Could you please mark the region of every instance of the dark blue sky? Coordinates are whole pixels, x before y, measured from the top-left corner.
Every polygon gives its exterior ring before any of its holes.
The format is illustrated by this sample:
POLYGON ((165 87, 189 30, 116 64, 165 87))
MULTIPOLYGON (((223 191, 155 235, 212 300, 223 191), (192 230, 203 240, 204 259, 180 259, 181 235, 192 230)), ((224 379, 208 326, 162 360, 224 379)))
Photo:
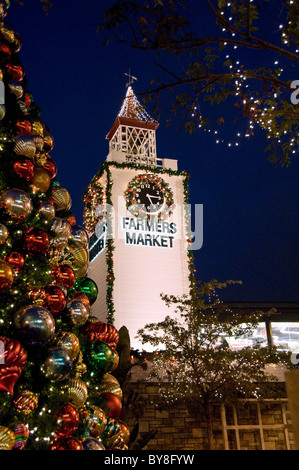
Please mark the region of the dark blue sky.
MULTIPOLYGON (((299 222, 298 154, 289 168, 282 168, 267 161, 264 150, 266 143, 263 135, 258 134, 249 140, 241 139, 238 147, 228 148, 226 144, 216 144, 215 136, 202 131, 191 136, 177 129, 177 124, 166 127, 167 113, 162 116, 157 134, 158 157, 178 159, 180 169, 190 173, 190 203, 204 205, 204 246, 194 253, 198 278, 207 281, 213 278, 242 280, 244 285, 229 290, 223 297, 232 300, 255 301, 299 301, 299 222)), ((53 0, 53 8, 45 15, 38 0, 25 0, 23 8, 13 2, 5 21, 12 24, 22 39, 21 60, 25 68, 29 89, 42 111, 41 117, 51 130, 56 144, 51 154, 58 167, 57 180, 69 190, 73 201, 72 208, 78 223, 82 224, 82 193, 108 153, 108 142, 105 138, 120 108, 126 85, 124 73, 129 71, 139 79, 133 87, 136 94, 145 91, 153 77, 162 77, 162 71, 154 65, 154 55, 131 50, 128 46, 113 42, 108 46, 102 46, 103 32, 96 33, 95 22, 101 22, 103 12, 113 1, 77 0, 53 0)), ((198 2, 193 2, 194 17, 204 14, 198 2)), ((235 135, 239 129, 237 124, 228 131, 235 135)), ((264 56, 264 61, 272 63, 273 57, 264 56)), ((172 66, 166 60, 163 65, 172 66)), ((299 79, 296 73, 291 79, 299 79)))

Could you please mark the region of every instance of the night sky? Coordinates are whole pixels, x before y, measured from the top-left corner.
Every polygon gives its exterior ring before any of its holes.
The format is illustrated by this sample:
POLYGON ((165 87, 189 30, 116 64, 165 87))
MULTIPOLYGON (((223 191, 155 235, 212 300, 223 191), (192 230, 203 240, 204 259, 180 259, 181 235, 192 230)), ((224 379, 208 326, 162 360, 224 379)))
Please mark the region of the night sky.
MULTIPOLYGON (((216 144, 215 136, 201 130, 190 136, 178 128, 177 121, 167 126, 168 111, 166 107, 157 132, 158 158, 171 158, 179 160, 179 169, 190 173, 190 204, 203 204, 204 212, 203 248, 194 252, 198 279, 205 281, 216 279, 223 281, 228 279, 241 280, 244 285, 228 289, 223 296, 224 300, 247 301, 299 301, 299 235, 299 214, 298 155, 294 155, 294 161, 288 169, 276 166, 267 161, 264 149, 267 144, 261 131, 248 140, 242 137, 238 147, 228 147, 226 143, 216 144)), ((22 37, 20 57, 25 69, 29 89, 42 111, 41 117, 53 134, 55 145, 51 155, 58 167, 57 180, 70 191, 73 203, 72 208, 78 224, 82 225, 82 194, 108 153, 108 142, 105 137, 116 117, 126 90, 127 77, 123 74, 130 72, 138 78, 133 87, 136 94, 146 91, 153 77, 162 78, 163 71, 154 64, 154 55, 131 49, 126 45, 113 41, 107 46, 102 45, 106 36, 102 31, 96 32, 96 23, 102 21, 102 13, 113 1, 77 0, 53 0, 53 8, 45 15, 38 0, 24 0, 25 6, 21 7, 13 1, 6 19, 22 37)), ((204 17, 202 1, 192 1, 193 18, 204 17)), ((244 123, 240 122, 230 126, 227 132, 235 135, 244 123)), ((299 79, 299 69, 290 71, 290 80, 299 79)), ((273 63, 273 57, 264 56, 263 63, 273 63)), ((165 59, 162 65, 172 67, 173 63, 165 59)), ((230 112, 228 101, 226 112, 230 112)), ((177 62, 176 67, 184 67, 177 62)))

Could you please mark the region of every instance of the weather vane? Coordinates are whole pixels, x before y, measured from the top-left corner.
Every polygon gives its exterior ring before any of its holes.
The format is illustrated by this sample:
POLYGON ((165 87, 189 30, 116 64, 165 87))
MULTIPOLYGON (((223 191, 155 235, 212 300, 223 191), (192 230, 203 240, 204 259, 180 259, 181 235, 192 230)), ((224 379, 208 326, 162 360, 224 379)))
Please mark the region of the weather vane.
POLYGON ((125 73, 124 74, 129 77, 129 80, 127 84, 126 85, 128 88, 132 83, 133 85, 133 81, 138 79, 136 78, 138 77, 133 76, 130 74, 130 70, 129 69, 129 74, 125 73))

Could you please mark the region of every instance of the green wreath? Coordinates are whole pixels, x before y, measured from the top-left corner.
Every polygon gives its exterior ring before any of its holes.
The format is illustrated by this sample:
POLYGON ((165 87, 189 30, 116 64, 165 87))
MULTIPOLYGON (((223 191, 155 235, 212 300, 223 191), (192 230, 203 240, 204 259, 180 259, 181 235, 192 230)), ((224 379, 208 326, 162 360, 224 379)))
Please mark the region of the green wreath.
POLYGON ((149 218, 153 218, 159 220, 168 218, 173 212, 175 206, 174 204, 173 193, 168 183, 167 183, 160 177, 154 174, 139 174, 131 180, 124 194, 126 201, 126 206, 130 213, 137 217, 149 218), (137 203, 136 196, 137 198, 137 191, 144 183, 150 183, 155 184, 158 188, 163 194, 164 198, 164 203, 162 208, 159 214, 155 215, 147 213, 144 207, 137 203))

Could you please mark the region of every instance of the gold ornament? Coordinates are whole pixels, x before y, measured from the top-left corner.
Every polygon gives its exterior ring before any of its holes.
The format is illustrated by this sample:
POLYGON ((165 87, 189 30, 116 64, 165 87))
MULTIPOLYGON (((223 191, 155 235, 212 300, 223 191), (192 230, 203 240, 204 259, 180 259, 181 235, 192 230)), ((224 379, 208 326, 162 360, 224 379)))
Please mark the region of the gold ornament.
POLYGON ((86 363, 85 365, 83 362, 83 355, 81 349, 79 353, 78 359, 74 367, 76 377, 80 377, 86 373, 87 369, 86 363))
POLYGON ((71 207, 72 201, 69 192, 64 188, 56 186, 52 188, 51 193, 51 198, 58 212, 63 210, 68 211, 71 207))
POLYGON ((106 392, 112 393, 118 397, 121 401, 123 398, 123 394, 119 383, 117 379, 112 375, 108 373, 106 373, 103 377, 103 378, 101 382, 100 389, 99 393, 101 394, 108 393, 106 392))
POLYGON ((73 265, 73 269, 78 269, 82 268, 86 266, 88 262, 88 252, 84 246, 80 245, 68 245, 66 249, 67 253, 68 252, 72 254, 74 260, 73 265))
POLYGON ((4 243, 7 239, 9 235, 8 229, 2 224, 0 224, 0 245, 4 243))
POLYGON ((78 409, 83 406, 87 398, 88 392, 86 384, 79 378, 70 378, 62 387, 62 391, 65 397, 66 401, 71 403, 74 407, 78 409))
POLYGON ((112 371, 116 369, 119 363, 119 356, 116 350, 114 350, 114 359, 113 364, 111 370, 112 371))
POLYGON ((60 331, 54 335, 53 341, 55 345, 55 346, 60 347, 64 349, 68 352, 70 356, 72 361, 74 361, 77 357, 79 353, 80 349, 80 345, 79 340, 76 335, 71 332, 67 331, 60 331))
POLYGON ((0 450, 11 450, 13 447, 15 443, 15 435, 13 431, 8 428, 4 426, 0 426, 0 450))
POLYGON ((34 171, 34 173, 30 181, 30 185, 34 190, 39 191, 44 193, 49 189, 51 182, 51 181, 50 177, 48 173, 44 168, 40 167, 37 166, 34 171))
POLYGON ((29 136, 25 135, 19 135, 15 138, 15 142, 14 151, 17 155, 23 155, 28 157, 29 158, 33 159, 34 156, 36 152, 36 146, 34 142, 29 136))
POLYGON ((12 285, 14 278, 14 276, 12 268, 6 261, 2 260, 0 260, 0 292, 2 292, 6 290, 12 285))
POLYGON ((44 132, 44 127, 41 121, 37 120, 32 122, 32 127, 33 135, 43 136, 44 132))

